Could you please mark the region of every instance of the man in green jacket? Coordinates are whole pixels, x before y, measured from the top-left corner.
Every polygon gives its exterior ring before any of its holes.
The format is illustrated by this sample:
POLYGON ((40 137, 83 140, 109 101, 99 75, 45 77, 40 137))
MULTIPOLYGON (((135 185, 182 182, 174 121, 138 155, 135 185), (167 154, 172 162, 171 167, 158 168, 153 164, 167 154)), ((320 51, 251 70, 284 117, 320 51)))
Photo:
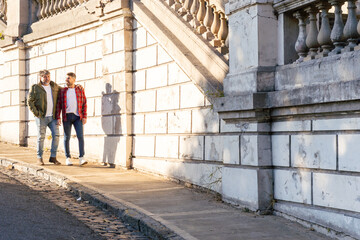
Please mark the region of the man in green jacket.
POLYGON ((37 139, 37 156, 39 165, 44 165, 43 159, 42 157, 43 153, 44 141, 46 133, 46 128, 49 127, 51 131, 52 136, 51 153, 50 157, 49 162, 57 165, 61 163, 56 160, 57 149, 59 142, 59 126, 57 125, 56 114, 56 106, 59 92, 60 88, 56 83, 50 80, 50 72, 47 70, 43 70, 39 72, 40 78, 40 83, 32 85, 29 94, 28 101, 28 105, 30 110, 34 114, 38 132, 37 139))

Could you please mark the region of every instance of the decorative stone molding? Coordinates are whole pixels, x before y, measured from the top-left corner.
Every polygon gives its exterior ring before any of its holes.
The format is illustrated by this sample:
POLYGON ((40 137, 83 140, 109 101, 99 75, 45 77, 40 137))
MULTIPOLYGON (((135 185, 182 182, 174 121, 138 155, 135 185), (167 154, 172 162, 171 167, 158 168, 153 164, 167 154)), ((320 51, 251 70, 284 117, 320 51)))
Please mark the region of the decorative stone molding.
POLYGON ((84 3, 84 2, 88 2, 90 0, 36 0, 37 4, 38 2, 38 7, 37 16, 39 20, 43 19, 59 14, 68 10, 76 7, 84 3))

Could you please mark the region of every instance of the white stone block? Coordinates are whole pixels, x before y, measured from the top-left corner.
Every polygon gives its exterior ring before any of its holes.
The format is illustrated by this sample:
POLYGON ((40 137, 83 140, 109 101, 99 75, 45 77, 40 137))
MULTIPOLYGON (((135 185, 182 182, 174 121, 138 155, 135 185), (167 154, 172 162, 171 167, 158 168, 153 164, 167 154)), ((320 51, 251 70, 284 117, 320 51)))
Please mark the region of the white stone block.
POLYGON ((166 133, 167 129, 167 113, 153 113, 151 114, 146 114, 145 117, 145 133, 166 133))
MULTIPOLYGON (((102 96, 105 92, 105 87, 106 79, 104 78, 100 78, 102 79, 97 79, 89 80, 85 82, 85 93, 87 97, 97 97, 102 96)), ((100 103, 101 106, 101 101, 100 103)), ((99 99, 101 100, 101 98, 99 99)))
POLYGON ((360 139, 360 135, 356 134, 350 134, 348 135, 339 135, 338 138, 338 152, 339 170, 360 172, 360 166, 359 162, 360 150, 359 145, 360 139))
POLYGON ((87 115, 88 117, 92 117, 95 116, 95 103, 94 98, 87 98, 87 115))
POLYGON ((6 62, 8 63, 4 63, 3 68, 3 77, 11 76, 11 62, 6 62))
POLYGON ((95 66, 95 73, 96 71, 95 76, 96 77, 102 77, 103 75, 103 67, 102 60, 98 60, 100 61, 96 61, 95 66))
POLYGON ((21 75, 25 74, 26 68, 25 60, 18 60, 20 61, 15 61, 11 62, 11 74, 13 75, 17 75, 21 74, 21 75))
POLYGON ((117 31, 122 30, 124 27, 124 21, 122 17, 118 18, 115 18, 110 21, 106 21, 102 26, 101 31, 102 29, 103 34, 108 34, 117 31))
POLYGON ((319 131, 336 130, 334 131, 343 130, 359 130, 360 128, 360 118, 345 118, 343 119, 330 119, 314 120, 313 123, 313 130, 315 131, 319 131))
POLYGON ((142 112, 150 112, 155 111, 155 91, 151 90, 153 91, 145 91, 134 93, 134 102, 133 100, 134 106, 134 111, 135 113, 142 112))
POLYGON ((137 70, 146 68, 154 66, 157 64, 157 47, 156 45, 152 45, 152 46, 144 48, 138 50, 133 53, 133 70, 137 70))
POLYGON ((146 70, 146 87, 147 89, 160 87, 162 86, 166 86, 167 84, 167 65, 160 65, 162 66, 157 66, 146 70))
POLYGON ((157 104, 156 109, 159 110, 170 110, 179 109, 179 86, 171 86, 173 87, 169 87, 158 89, 157 92, 157 104))
MULTIPOLYGON (((46 63, 47 65, 46 56, 42 56, 42 57, 33 58, 27 61, 26 60, 27 64, 28 67, 26 72, 29 73, 35 73, 39 72, 39 71, 47 68, 46 63)), ((6 69, 6 64, 5 67, 6 69)))
POLYGON ((19 75, 21 76, 16 76, 8 77, 4 78, 0 83, 1 84, 1 88, 0 88, 3 92, 7 91, 14 90, 22 89, 25 84, 26 79, 25 76, 23 76, 19 75))
POLYGON ((57 39, 57 51, 65 50, 67 49, 74 48, 75 46, 75 35, 71 36, 67 36, 59 39, 57 39))
POLYGON ((169 62, 173 61, 173 60, 169 55, 164 49, 162 46, 158 45, 158 64, 168 63, 169 62))
POLYGON ((145 115, 141 114, 135 114, 137 115, 133 115, 133 133, 136 134, 144 134, 145 122, 145 115))
POLYGON ((20 127, 18 122, 2 122, 0 125, 0 141, 18 144, 20 143, 20 127))
POLYGON ((56 52, 56 41, 48 41, 50 42, 43 43, 39 45, 39 56, 47 54, 56 52))
POLYGON ((336 135, 292 135, 291 138, 291 162, 293 167, 315 168, 326 169, 336 169, 336 135))
POLYGON ((72 49, 66 51, 66 65, 70 65, 77 64, 85 62, 85 47, 83 46, 81 47, 79 47, 72 49))
MULTIPOLYGON (((91 157, 97 159, 102 159, 104 151, 104 137, 102 136, 85 136, 85 157, 91 157)), ((70 142, 71 153, 73 156, 77 156, 78 152, 77 139, 75 138, 74 137, 73 142, 70 142)), ((64 144, 59 144, 59 147, 63 145, 64 144)))
POLYGON ((274 132, 284 132, 303 131, 311 131, 311 121, 309 120, 305 120, 301 121, 291 121, 277 122, 273 122, 272 125, 271 131, 274 132))
POLYGON ((30 121, 28 125, 28 136, 30 136, 37 137, 38 131, 37 126, 35 121, 30 121))
POLYGON ((56 52, 58 53, 51 54, 47 56, 47 68, 50 69, 58 68, 66 66, 65 65, 65 52, 56 52))
POLYGON ((323 173, 313 173, 313 199, 314 205, 347 210, 355 212, 360 212, 360 203, 359 199, 360 191, 360 176, 352 176, 335 174, 323 173))
POLYGON ((0 93, 1 99, 0 105, 1 107, 6 106, 12 105, 11 104, 11 93, 9 92, 2 92, 4 93, 0 93))
POLYGON ((221 166, 209 163, 197 163, 187 162, 173 161, 169 161, 165 159, 151 159, 133 158, 133 167, 136 169, 146 170, 147 171, 182 180, 186 182, 190 182, 195 184, 212 190, 217 192, 221 192, 221 181, 218 180, 221 179, 221 172, 222 168, 221 166))
POLYGON ((1 120, 4 121, 14 121, 25 120, 24 117, 25 113, 22 113, 21 110, 24 110, 25 107, 20 107, 19 105, 17 106, 12 106, 4 107, 0 109, 1 116, 1 120))
POLYGON ((88 61, 94 60, 102 58, 102 42, 99 41, 86 45, 86 52, 85 56, 86 56, 85 60, 88 61))
POLYGON ((85 31, 76 35, 76 46, 82 45, 94 42, 96 39, 96 34, 95 30, 92 29, 92 30, 85 31))
POLYGON ((147 46, 149 46, 157 43, 156 39, 148 32, 147 33, 147 46))
POLYGON ((227 164, 234 164, 238 165, 240 161, 239 158, 239 136, 205 136, 205 160, 215 161, 219 161, 224 163, 227 164))
POLYGON ((103 55, 110 54, 113 52, 113 38, 112 34, 108 34, 103 37, 102 46, 102 51, 103 55))
POLYGON ((257 131, 257 124, 253 123, 237 121, 235 122, 226 122, 223 120, 221 120, 221 124, 220 128, 222 133, 239 132, 253 132, 257 131))
POLYGON ((109 134, 113 134, 113 129, 114 129, 113 125, 112 116, 103 116, 101 117, 89 117, 85 126, 84 127, 84 134, 87 135, 98 135, 109 134))
POLYGON ((97 97, 95 98, 94 99, 94 103, 95 107, 94 105, 95 111, 95 116, 100 116, 102 115, 101 111, 102 113, 102 99, 101 97, 97 97))
POLYGON ((171 158, 178 158, 178 154, 179 144, 178 142, 179 138, 178 136, 156 136, 156 148, 155 155, 156 157, 171 158))
POLYGON ((190 133, 191 131, 191 111, 176 111, 174 112, 169 112, 168 115, 168 133, 190 133))
POLYGON ((289 167, 290 165, 290 137, 287 135, 273 135, 271 136, 272 142, 272 162, 274 166, 278 166, 289 167))
POLYGON ((209 109, 206 109, 192 110, 192 132, 195 133, 218 133, 219 131, 219 119, 218 114, 211 109, 207 108, 209 109))
POLYGON ((147 43, 146 36, 146 30, 142 27, 135 30, 134 29, 133 36, 133 47, 134 49, 138 49, 146 46, 146 41, 147 43))
POLYGON ((256 169, 243 169, 239 168, 223 167, 222 172, 222 193, 224 198, 229 199, 235 201, 240 201, 247 204, 252 206, 256 206, 258 201, 258 177, 256 169))
POLYGON ((124 52, 119 52, 104 56, 103 61, 103 74, 108 73, 112 73, 119 72, 125 70, 125 59, 124 52))
POLYGON ((180 158, 190 159, 197 160, 204 160, 204 154, 203 156, 204 150, 204 136, 180 136, 180 150, 179 154, 180 158))
POLYGON ((185 85, 181 85, 180 108, 184 108, 197 107, 204 106, 205 102, 204 100, 204 96, 197 87, 193 84, 187 84, 185 85))
POLYGON ((146 157, 154 157, 155 151, 155 143, 154 136, 134 136, 133 141, 134 149, 134 153, 135 157, 145 156, 146 157))
POLYGON ((70 72, 75 72, 75 66, 69 66, 71 67, 66 67, 58 69, 56 69, 55 80, 57 84, 65 84, 65 81, 67 76, 66 74, 70 72))
POLYGON ((145 83, 146 75, 145 77, 146 70, 141 70, 143 71, 138 71, 133 74, 133 87, 134 91, 143 90, 145 89, 145 83))
POLYGON ((115 52, 124 50, 124 31, 118 31, 113 34, 113 51, 115 52))
POLYGON ((83 80, 94 79, 95 77, 95 62, 87 62, 89 63, 85 63, 76 65, 76 76, 77 76, 76 80, 80 81, 83 80))
POLYGON ((270 136, 266 135, 241 135, 240 141, 241 143, 241 164, 243 165, 258 166, 271 165, 271 147, 270 136))
POLYGON ((311 172, 299 171, 282 170, 274 169, 274 196, 276 200, 282 200, 287 201, 307 204, 311 204, 311 172))
POLYGON ((190 79, 178 65, 175 62, 173 63, 168 64, 169 70, 169 85, 186 82, 189 82, 190 80, 190 79))
POLYGON ((36 57, 40 56, 39 55, 39 46, 33 46, 33 47, 26 49, 26 59, 30 59, 36 57))

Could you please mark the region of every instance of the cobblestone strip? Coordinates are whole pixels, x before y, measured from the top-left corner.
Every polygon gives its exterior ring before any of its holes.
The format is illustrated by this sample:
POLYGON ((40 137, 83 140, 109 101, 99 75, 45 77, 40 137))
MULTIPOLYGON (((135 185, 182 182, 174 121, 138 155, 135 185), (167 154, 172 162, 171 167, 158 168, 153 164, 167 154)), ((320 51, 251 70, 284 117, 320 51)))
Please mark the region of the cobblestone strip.
POLYGON ((54 183, 33 175, 21 172, 11 168, 0 167, 0 171, 6 175, 26 185, 32 189, 40 193, 44 197, 71 214, 84 223, 92 230, 100 235, 105 239, 124 239, 128 240, 132 239, 137 240, 147 240, 148 238, 138 231, 134 230, 129 224, 125 223, 112 214, 102 211, 96 207, 91 205, 87 201, 83 201, 74 197, 70 192, 54 183))
MULTIPOLYGON (((18 170, 18 174, 22 173, 31 182, 32 176, 38 179, 37 181, 47 182, 57 187, 70 196, 70 201, 74 201, 74 194, 76 198, 82 197, 81 198, 84 204, 89 203, 95 206, 103 211, 104 211, 111 215, 111 219, 116 218, 121 220, 132 227, 136 230, 148 236, 148 238, 140 238, 140 239, 171 240, 184 240, 184 239, 162 224, 152 218, 126 206, 116 201, 104 197, 97 192, 87 188, 80 184, 73 182, 61 175, 54 173, 43 168, 26 163, 8 159, 0 159, 0 171, 6 170, 7 171, 13 172, 13 170, 18 170)), ((81 216, 83 220, 86 221, 87 217, 81 216)), ((108 231, 104 227, 102 231, 108 231)), ((107 238, 110 239, 119 239, 117 238, 107 238)), ((119 238, 123 240, 127 238, 119 238)), ((132 239, 139 239, 137 238, 129 238, 132 239)), ((110 234, 112 230, 108 233, 110 234)))

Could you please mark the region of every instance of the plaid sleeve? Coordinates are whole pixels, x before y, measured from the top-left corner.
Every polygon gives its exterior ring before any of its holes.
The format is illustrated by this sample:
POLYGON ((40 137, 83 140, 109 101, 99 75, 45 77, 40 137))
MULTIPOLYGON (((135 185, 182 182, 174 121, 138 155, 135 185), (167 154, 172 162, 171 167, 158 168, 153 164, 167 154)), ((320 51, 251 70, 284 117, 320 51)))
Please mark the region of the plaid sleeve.
POLYGON ((86 98, 84 89, 82 89, 82 99, 83 97, 82 101, 83 107, 82 105, 83 117, 84 118, 86 119, 87 117, 87 100, 86 98))

